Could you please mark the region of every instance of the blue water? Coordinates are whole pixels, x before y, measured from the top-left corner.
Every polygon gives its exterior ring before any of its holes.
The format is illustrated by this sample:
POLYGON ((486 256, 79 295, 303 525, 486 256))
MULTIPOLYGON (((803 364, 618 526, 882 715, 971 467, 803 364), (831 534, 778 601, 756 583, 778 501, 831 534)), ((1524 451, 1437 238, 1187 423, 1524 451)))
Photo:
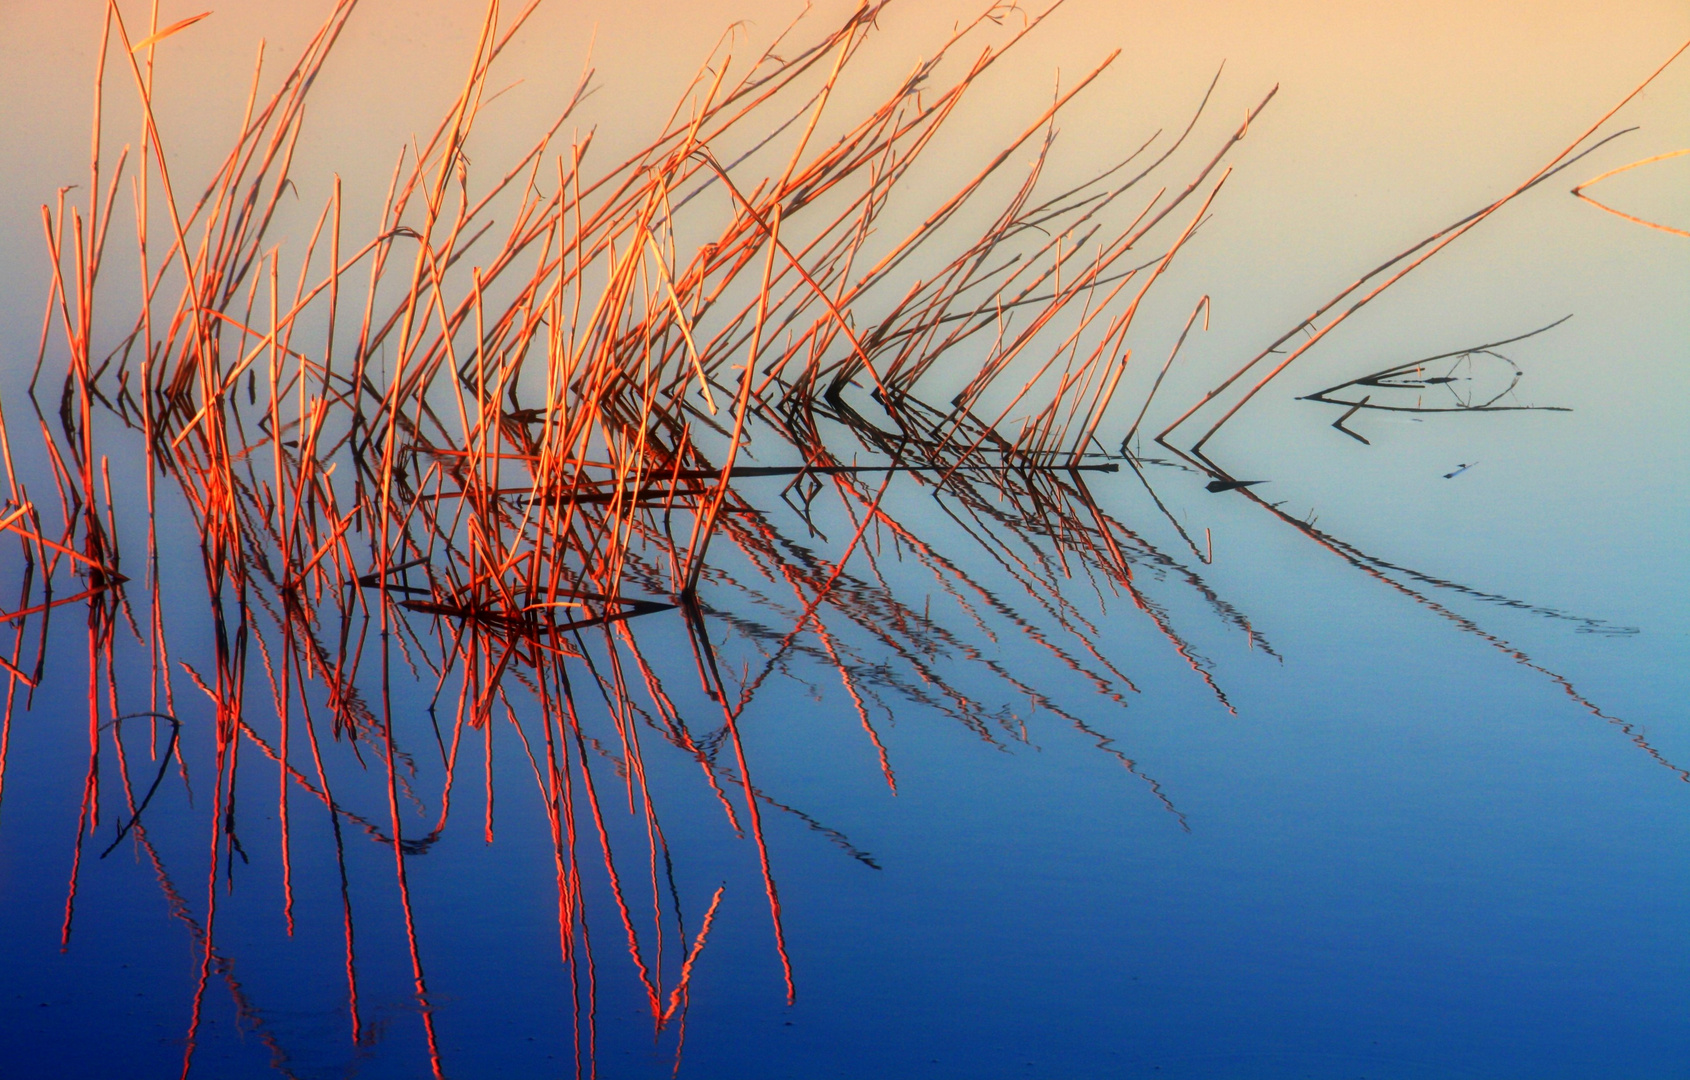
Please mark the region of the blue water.
MULTIPOLYGON (((526 690, 494 712, 490 768, 480 730, 464 727, 439 838, 405 858, 409 919, 388 830, 387 779, 378 744, 331 737, 320 684, 309 691, 340 817, 298 783, 288 787, 287 908, 277 770, 254 738, 238 738, 238 853, 217 832, 215 710, 179 666, 172 674, 185 780, 144 717, 98 731, 101 814, 78 842, 89 746, 87 608, 56 609, 41 688, 15 687, 0 795, 0 1077, 289 1077, 1098 1078, 1661 1078, 1690 1076, 1690 715, 1690 518, 1686 243, 1574 204, 1560 187, 1514 205, 1334 335, 1208 448, 1253 494, 1205 492, 1202 475, 1146 462, 1160 507, 1129 470, 1086 478, 1101 508, 1143 540, 1128 555, 1143 604, 1001 527, 982 528, 908 476, 893 481, 884 507, 945 561, 869 531, 834 599, 771 665, 803 602, 719 538, 700 600, 729 691, 769 669, 738 723, 759 803, 795 996, 789 997, 756 842, 733 828, 694 755, 666 740, 629 650, 619 645, 661 844, 655 853, 611 713, 582 660, 570 660, 588 763, 640 957, 657 984, 657 1024, 583 793, 578 749, 557 750, 574 787, 581 922, 561 934, 552 829, 531 754, 545 755, 545 722, 526 690), (1338 411, 1295 399, 1348 377, 1534 328, 1571 312, 1568 324, 1507 352, 1526 370, 1521 399, 1574 411, 1352 420, 1367 446, 1329 427, 1338 411), (129 817, 120 760, 137 794, 163 775, 140 825, 103 855, 129 817), (670 998, 717 890, 721 897, 681 998, 670 998), (1039 556, 1064 605, 1022 588, 1039 556), (1383 562, 1346 561, 1331 539, 1383 562)), ((1359 194, 1345 177, 1310 179, 1309 141, 1330 142, 1288 80, 1288 115, 1246 148, 1230 203, 1169 276, 1128 383, 1141 394, 1197 294, 1215 296, 1214 329, 1193 339, 1152 421, 1267 344, 1362 270, 1517 182, 1590 117, 1523 120, 1490 160, 1490 135, 1467 136, 1472 170, 1393 202, 1411 166, 1386 163, 1359 194), (1251 164, 1281 186, 1251 189, 1251 164)), ((443 816, 456 689, 430 713, 433 674, 415 676, 395 643, 390 708, 410 790, 398 798, 407 838, 427 835, 443 816)), ((695 737, 709 742, 722 787, 743 821, 745 795, 678 609, 626 624, 695 737)), ((173 659, 210 672, 213 649, 194 525, 163 481, 162 577, 173 659)), ((34 298, 0 310, 1 388, 18 467, 44 506, 53 490, 23 389, 39 322, 34 298)), ((777 498, 782 481, 750 480, 740 488, 788 543, 834 560, 857 523, 823 498, 811 530, 777 498)), ((1662 83, 1633 110, 1644 131, 1579 176, 1681 145, 1683 79, 1662 83)), ((121 433, 110 445, 136 619, 144 619, 139 442, 121 433)), ((148 652, 121 623, 112 639, 119 712, 149 708, 148 652)), ((263 657, 248 656, 246 718, 271 746, 279 738, 263 657)), ((379 628, 361 621, 364 698, 379 708, 379 628)), ((1618 194, 1673 212, 1678 172, 1618 194)), ((0 595, 16 596, 23 563, 0 543, 0 595)), ((312 784, 317 771, 297 718, 289 761, 312 784)), ((39 280, 39 266, 8 256, 5 279, 39 280)))
MULTIPOLYGON (((646 732, 646 759, 690 933, 717 884, 725 895, 691 984, 680 1070, 690 1076, 1679 1076, 1690 896, 1676 850, 1686 835, 1683 780, 1543 675, 1354 570, 1288 527, 1261 522, 1237 564, 1197 569, 1248 591, 1253 617, 1283 663, 1203 614, 1178 588, 1141 575, 1211 656, 1234 716, 1124 599, 1098 617, 1110 655, 1143 689, 1114 704, 1002 626, 992 653, 1131 757, 1137 776, 1063 717, 1018 705, 1027 736, 986 741, 953 718, 904 699, 875 718, 898 782, 894 797, 833 669, 805 658, 765 687, 741 721, 758 786, 844 836, 879 868, 858 860, 792 815, 764 810, 798 996, 788 1007, 753 845, 734 838, 692 761, 646 732)), ((114 822, 85 844, 69 949, 58 947, 86 752, 86 708, 67 692, 14 717, 0 843, 7 979, 0 1051, 9 1075, 166 1075, 180 1069, 202 954, 194 930, 172 910, 151 861, 130 841, 99 860, 114 822)), ((292 793, 293 936, 282 925, 274 767, 243 746, 241 841, 248 856, 216 898, 216 953, 195 1036, 196 1075, 414 1076, 429 1068, 389 847, 344 827, 364 1043, 351 1044, 338 865, 322 804, 292 793)), ((406 863, 443 1070, 451 1076, 572 1075, 576 1066, 568 967, 560 959, 549 832, 533 775, 508 724, 495 730, 495 842, 484 843, 480 738, 468 742, 445 837, 406 863)), ((657 1038, 602 871, 584 869, 596 977, 593 1028, 600 1076, 662 1075, 675 1067, 677 1031, 657 1038)), ((210 708, 180 689, 195 806, 172 772, 144 826, 191 918, 204 925, 210 708)), ((1618 687, 1682 658, 1683 635, 1580 635, 1567 622, 1449 601, 1570 669, 1618 687)), ((619 869, 649 927, 649 877, 617 778, 603 758, 593 763, 614 838, 637 858, 619 869)), ((672 669, 680 700, 705 717, 678 616, 671 611, 635 623, 645 649, 672 669)), ((934 664, 983 701, 1010 702, 994 679, 953 655, 934 664)), ((426 719, 409 692, 396 714, 421 762, 426 719)), ((1642 726, 1668 748, 1685 740, 1669 713, 1642 726)), ((380 810, 376 763, 365 790, 337 796, 380 810)), ((151 777, 143 736, 131 731, 131 770, 151 777)), ((1102 497, 1133 505, 1126 479, 1115 477, 1102 497)), ((871 656, 874 644, 845 628, 837 641, 871 656)), ((80 627, 57 625, 69 661, 80 627)), ((421 767, 420 791, 438 781, 438 761, 421 767)))

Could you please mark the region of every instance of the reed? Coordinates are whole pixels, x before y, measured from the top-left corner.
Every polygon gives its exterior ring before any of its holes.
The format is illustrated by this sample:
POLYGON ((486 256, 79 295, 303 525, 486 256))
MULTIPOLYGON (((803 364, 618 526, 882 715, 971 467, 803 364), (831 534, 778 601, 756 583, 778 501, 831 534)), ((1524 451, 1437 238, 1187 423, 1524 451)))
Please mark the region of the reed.
POLYGON ((799 656, 836 673, 893 794, 893 758, 872 719, 894 697, 938 709, 992 744, 1027 740, 1026 725, 979 700, 941 655, 1081 732, 1179 815, 1164 791, 1096 726, 976 642, 1001 623, 1116 704, 1137 690, 1070 595, 1077 581, 1131 604, 1230 711, 1211 665, 1134 568, 1185 586, 1229 629, 1272 657, 1270 643, 1195 572, 1100 507, 1086 477, 1116 469, 1099 435, 1118 412, 1134 411, 1126 451, 1181 345, 1136 402, 1122 392, 1143 301, 1215 209, 1228 155, 1275 97, 1272 90, 1184 173, 1174 172, 1215 91, 1212 82, 1182 129, 1055 193, 1042 182, 1060 116, 1120 55, 1111 52, 905 231, 889 230, 946 122, 1051 10, 1003 33, 997 6, 958 28, 881 100, 841 118, 835 88, 871 44, 879 3, 800 44, 797 25, 754 58, 719 43, 659 131, 625 159, 599 163, 592 136, 562 143, 592 84, 592 69, 527 152, 490 173, 467 154, 502 54, 536 9, 489 2, 458 93, 432 130, 398 151, 376 230, 362 237, 349 227, 337 178, 307 234, 279 235, 310 95, 357 3, 337 0, 296 61, 278 74, 256 65, 236 140, 203 183, 175 174, 152 93, 156 48, 204 17, 141 25, 109 0, 96 71, 89 183, 42 209, 51 280, 31 399, 55 498, 36 499, 0 425, 11 495, 0 528, 15 535, 25 568, 12 641, 0 773, 19 682, 32 694, 46 670, 49 615, 68 603, 86 607, 89 764, 64 926, 68 943, 84 839, 107 820, 150 857, 203 954, 183 1073, 192 1065, 201 997, 223 964, 214 944, 217 899, 244 859, 235 805, 242 750, 275 767, 283 920, 294 926, 290 833, 305 807, 330 821, 342 879, 350 1036, 364 1040, 343 829, 391 849, 419 1010, 436 1076, 444 1072, 406 867, 445 836, 465 744, 482 743, 485 840, 495 837, 494 729, 531 769, 551 830, 561 960, 591 962, 582 862, 598 860, 656 1030, 684 1024, 690 982, 725 894, 717 888, 694 934, 657 868, 671 856, 644 758, 653 736, 697 764, 730 829, 753 844, 789 998, 797 993, 764 813, 789 815, 872 867, 872 855, 759 786, 741 725, 757 691, 799 656), (149 720, 149 751, 189 776, 179 740, 185 677, 215 716, 210 862, 202 915, 191 915, 149 841, 143 815, 167 770, 136 800, 120 723, 149 720), (165 603, 158 518, 181 505, 201 538, 204 613, 165 603), (685 623, 698 688, 712 704, 708 731, 635 629, 664 610, 685 623), (96 300, 123 181, 132 195, 136 308, 108 314, 96 300), (932 495, 944 529, 969 537, 1009 594, 941 550, 925 522, 901 519, 895 486, 932 495), (150 658, 145 710, 121 711, 116 640, 127 627, 150 658), (140 104, 139 153, 111 152, 101 108, 114 80, 140 104), (121 565, 120 515, 144 517, 146 613, 136 618, 121 565), (138 446, 145 472, 144 505, 114 497, 105 445, 138 446), (943 613, 901 597, 882 571, 885 548, 930 576, 943 613), (402 712, 418 685, 451 723, 430 733, 402 712), (431 735, 441 782, 424 828, 415 814, 431 735), (758 654, 735 672, 710 628, 728 629, 758 654), (121 809, 101 808, 102 752, 120 769, 121 809), (360 801, 358 773, 370 761, 382 772, 380 806, 360 801), (171 648, 208 620, 210 647, 171 648), (769 480, 791 513, 757 502, 769 480), (824 542, 824 555, 792 539, 794 525, 824 542), (779 171, 758 165, 790 142, 779 171))

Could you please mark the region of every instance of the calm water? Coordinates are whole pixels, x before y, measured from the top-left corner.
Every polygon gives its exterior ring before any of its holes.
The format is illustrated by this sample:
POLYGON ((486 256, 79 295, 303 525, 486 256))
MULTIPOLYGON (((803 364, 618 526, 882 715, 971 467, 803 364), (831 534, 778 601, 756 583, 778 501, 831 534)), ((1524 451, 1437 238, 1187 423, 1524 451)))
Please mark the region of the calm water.
MULTIPOLYGON (((543 766, 551 734, 524 688, 484 731, 459 723, 421 660, 392 643, 388 704, 405 784, 394 798, 411 847, 399 888, 380 742, 320 735, 338 814, 317 797, 311 747, 294 730, 291 785, 264 752, 280 735, 263 655, 247 656, 248 733, 237 739, 238 852, 221 830, 215 710, 182 667, 214 664, 198 540, 183 496, 161 479, 159 527, 181 766, 166 753, 173 725, 138 717, 97 731, 100 811, 91 823, 88 607, 56 608, 39 688, 13 683, 0 809, 0 1076, 1157 1077, 1675 1077, 1690 1074, 1690 715, 1690 490, 1683 409, 1690 400, 1690 240, 1606 216, 1565 191, 1604 170, 1690 145, 1689 58, 1603 129, 1637 130, 1500 212, 1314 348, 1206 448, 1233 476, 1265 484, 1220 493, 1145 439, 1142 468, 1085 477, 1098 509, 1118 526, 1136 597, 1041 536, 896 476, 880 507, 909 532, 866 530, 816 622, 795 633, 806 600, 789 572, 842 558, 860 524, 834 498, 801 520, 773 477, 736 480, 768 546, 712 545, 699 618, 730 696, 756 680, 737 725, 757 799, 794 992, 790 997, 757 843, 731 826, 699 757, 746 812, 739 765, 680 608, 628 620, 628 640, 596 636, 570 661, 582 740, 551 752, 577 786, 567 926, 543 766), (1509 402, 1573 410, 1350 416, 1297 398, 1386 368, 1523 334, 1570 314, 1567 323, 1498 350, 1524 373, 1509 402), (702 750, 679 746, 649 683, 656 679, 702 750), (156 777, 140 827, 119 833, 156 777)), ((1486 14, 1469 29, 1287 7, 1273 29, 1217 4, 1182 25, 1117 26, 1114 14, 1067 10, 952 138, 994 140, 999 106, 1037 99, 1121 42, 1130 66, 1069 120, 1070 175, 1112 156, 1095 145, 1184 123, 1222 55, 1231 57, 1207 147, 1277 80, 1283 96, 1233 156, 1237 179, 1145 315, 1131 408, 1116 404, 1099 434, 1115 446, 1198 295, 1211 294, 1215 313, 1157 395, 1150 431, 1371 266, 1525 180, 1663 61, 1690 31, 1681 8, 1486 14)), ((53 55, 90 67, 97 15, 55 34, 28 5, 0 19, 42 86, 67 96, 61 133, 24 105, 5 117, 4 409, 19 470, 44 506, 53 488, 25 388, 46 292, 36 206, 86 175, 84 76, 52 82, 53 55)), ((454 11, 406 45, 373 9, 358 16, 329 90, 370 93, 368 109, 328 108, 289 231, 310 230, 326 176, 375 129, 385 149, 421 123, 383 80, 474 33, 454 11)), ((529 140, 531 99, 574 82, 586 47, 580 25, 547 11, 509 67, 535 83, 487 121, 489 157, 529 140), (545 62, 545 41, 568 42, 561 75, 545 62)), ((701 55, 690 21, 640 46, 639 13, 602 13, 600 78, 641 120, 685 83, 639 82, 640 56, 701 55)), ((183 31, 184 70, 204 78, 267 32, 297 54, 298 16, 276 10, 183 31)), ((1631 213, 1690 229, 1684 156, 1591 191, 1631 213)), ((125 621, 114 635, 109 671, 122 714, 149 708, 150 650, 125 621)), ((138 441, 110 425, 126 550, 144 546, 138 441)), ((926 46, 931 14, 888 14, 875 70, 897 78, 926 46)), ((1417 398, 1513 376, 1481 359, 1412 392, 1417 398)), ((377 207, 392 158, 344 167, 353 196, 377 207)), ((380 623, 324 615, 322 634, 383 649, 380 623)), ((0 545, 0 593, 20 595, 24 561, 0 545)), ((379 669, 366 664, 359 688, 380 711, 379 669)), ((785 10, 747 31, 764 43, 785 10)), ((431 75, 417 96, 458 92, 431 75)))

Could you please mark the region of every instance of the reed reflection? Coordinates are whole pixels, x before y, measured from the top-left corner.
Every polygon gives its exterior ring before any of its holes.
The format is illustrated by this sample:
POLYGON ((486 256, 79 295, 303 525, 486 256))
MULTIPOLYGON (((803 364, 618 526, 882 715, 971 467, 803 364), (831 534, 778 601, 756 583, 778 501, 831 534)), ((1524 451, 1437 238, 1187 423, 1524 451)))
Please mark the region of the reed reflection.
MULTIPOLYGON (((113 152, 97 110, 88 184, 43 210, 54 274, 31 400, 46 480, 12 463, 12 429, 2 428, 21 581, 13 628, 0 783, 13 713, 50 684, 86 692, 87 765, 67 884, 61 944, 72 947, 78 887, 100 859, 129 850, 148 864, 200 957, 181 1066, 193 1070, 206 996, 218 980, 287 1076, 291 1050, 245 991, 217 934, 217 911, 252 864, 253 800, 273 808, 279 832, 276 914, 290 935, 299 917, 295 863, 334 853, 348 1046, 368 1049, 383 1033, 360 1004, 360 911, 351 848, 373 844, 389 862, 421 1039, 436 1077, 450 1070, 426 963, 438 930, 417 919, 412 870, 455 830, 496 842, 495 756, 524 764, 544 812, 577 1075, 593 1074, 600 978, 630 979, 678 1068, 692 986, 732 882, 684 893, 662 808, 678 796, 653 777, 656 753, 688 761, 729 833, 752 847, 787 1000, 799 992, 766 818, 789 815, 870 869, 878 864, 841 831, 763 786, 743 725, 770 682, 836 675, 892 795, 897 763, 878 722, 908 705, 946 716, 992 746, 1029 745, 1028 715, 1049 712, 1116 761, 1183 825, 1176 802, 1092 716, 1138 692, 1099 614, 1122 597, 1228 712, 1235 709, 1174 603, 1193 599, 1250 648, 1278 657, 1270 642, 1195 569, 1210 560, 1159 499, 1140 458, 1124 458, 1195 557, 1194 567, 1106 511, 1087 484, 1119 469, 1098 438, 1126 374, 1140 305, 1209 214, 1227 176, 1223 160, 1274 96, 1269 90, 1241 124, 1197 137, 1208 95, 1173 136, 1156 136, 1086 182, 1050 193, 1042 180, 1059 113, 1116 55, 1030 116, 1021 135, 902 232, 909 179, 958 103, 1044 16, 1006 27, 998 8, 956 31, 878 106, 842 119, 830 97, 872 40, 876 6, 812 38, 801 24, 757 57, 736 58, 726 37, 660 134, 629 159, 596 166, 591 135, 561 146, 592 73, 525 157, 488 169, 467 151, 501 51, 530 13, 490 7, 461 93, 430 136, 400 150, 378 230, 362 237, 345 221, 337 182, 295 258, 279 224, 310 89, 356 5, 342 0, 269 98, 254 92, 238 139, 205 187, 173 173, 151 94, 156 46, 193 24, 133 26, 110 5, 96 89, 140 101, 139 153, 113 152), (206 851, 203 896, 178 887, 156 838, 194 830, 206 851), (184 596, 160 526, 191 517, 205 595, 184 596), (1084 705, 1049 690, 1038 663, 1066 670, 1084 705), (107 240, 132 226, 136 243, 109 269, 107 240), (123 544, 143 547, 138 581, 124 575, 123 544), (596 905, 616 912, 611 929, 587 918, 596 905)), ((1306 535, 1422 602, 1394 568, 1308 526, 1306 535)), ((1467 631, 1576 690, 1467 619, 1436 607, 1467 631)), ((1260 502, 1200 455, 1185 461, 1260 502)), ((1129 441, 1162 381, 1143 394, 1129 441)))

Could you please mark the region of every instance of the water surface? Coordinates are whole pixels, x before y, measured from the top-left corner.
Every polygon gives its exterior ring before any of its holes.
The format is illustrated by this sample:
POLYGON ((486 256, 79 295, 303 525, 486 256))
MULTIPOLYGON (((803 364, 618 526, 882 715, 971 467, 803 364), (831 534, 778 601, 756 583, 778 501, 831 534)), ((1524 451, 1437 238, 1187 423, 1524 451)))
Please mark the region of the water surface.
MULTIPOLYGON (((890 236, 981 166, 968 151, 999 143, 1118 43, 1126 58, 1074 105, 1051 154, 1050 189, 1187 120, 1224 55, 1228 68, 1169 182, 1187 180, 1276 81, 1281 93, 1227 158, 1227 187, 1133 324, 1133 362, 1083 461, 1119 471, 851 478, 739 476, 692 602, 558 637, 397 606, 412 595, 352 585, 314 603, 322 654, 299 661, 285 731, 273 690, 292 645, 255 584, 246 654, 220 662, 202 533, 179 471, 158 476, 158 588, 146 571, 145 440, 97 404, 127 582, 25 622, 5 655, 40 684, 12 683, 0 808, 0 1071, 6 1075, 928 1077, 1666 1077, 1682 1073, 1690 889, 1676 852, 1687 838, 1685 402, 1686 239, 1606 215, 1565 192, 1599 172, 1687 145, 1687 67, 1672 68, 1589 141, 1637 127, 1491 217, 1312 348, 1205 446, 1214 476, 1147 438, 1370 267, 1523 183, 1666 59, 1688 31, 1675 7, 1488 14, 1481 24, 1288 9, 1273 23, 1217 5, 1178 25, 1121 25, 1115 13, 1065 7, 973 98, 883 224, 890 236), (1572 410, 1354 414, 1299 398, 1350 379, 1529 332, 1570 314, 1565 324, 1497 349, 1522 375, 1501 402, 1572 410), (370 725, 351 738, 314 663, 350 655, 370 725), (1117 447, 1201 295, 1213 301, 1154 400, 1132 460, 1117 447), (510 688, 480 724, 458 710, 469 670, 510 688), (575 650, 567 657, 500 658, 515 640, 575 650), (153 652, 153 593, 169 629, 169 663, 153 652), (441 676, 428 669, 468 639, 481 651, 441 676), (236 706, 214 680, 219 669, 244 675, 236 706), (1264 484, 1211 493, 1215 476, 1264 484), (288 778, 266 752, 288 739, 288 778)), ((26 390, 49 279, 36 206, 87 175, 84 125, 98 14, 58 29, 22 6, 6 49, 69 101, 6 114, 4 408, 16 473, 47 522, 66 528, 41 431, 74 452, 56 410, 70 348, 55 327, 38 415, 26 390)), ((393 94, 391 69, 467 68, 478 22, 459 13, 405 39, 377 7, 356 12, 328 67, 275 238, 299 248, 340 170, 351 206, 376 219, 396 148, 459 91, 459 74, 393 94)), ((197 192, 228 132, 199 139, 184 102, 197 78, 226 115, 259 34, 291 65, 304 39, 298 14, 258 8, 190 27, 161 47, 161 122, 197 192)), ((651 14, 601 14, 601 90, 580 115, 618 159, 659 123, 707 46, 689 24, 647 40, 631 27, 651 14)), ((586 39, 574 18, 542 8, 488 90, 531 77, 482 118, 468 160, 500 176, 579 75, 586 39)), ((950 21, 892 9, 832 109, 877 102, 950 21)), ((890 420, 863 377, 820 405, 819 442, 846 464, 886 465, 890 420)), ((1637 216, 1690 229, 1679 157, 1591 190, 1637 216)), ((677 602, 664 544, 650 538, 620 579, 629 597, 677 602)), ((16 543, 0 563, 17 610, 45 602, 42 548, 16 543)), ((986 340, 954 353, 913 398, 943 408, 985 356, 986 340)), ((803 457, 766 417, 750 425, 743 466, 796 466, 803 457)), ((112 270, 103 355, 133 312, 133 269, 112 270)), ((112 69, 110 154, 135 131, 133 90, 112 69)), ((1480 356, 1430 376, 1507 382, 1513 375, 1480 356)), ((1359 392, 1472 403, 1442 382, 1359 392)), ((102 584, 63 558, 52 600, 102 584)), ((375 534, 360 523, 346 565, 372 573, 375 534)), ((730 440, 707 431, 696 399, 697 446, 720 469, 730 440)), ((1194 200, 1146 243, 1160 256, 1197 208, 1194 200)), ((744 165, 744 176, 780 175, 790 144, 744 165)), ((761 12, 747 40, 761 47, 783 21, 761 12)))

